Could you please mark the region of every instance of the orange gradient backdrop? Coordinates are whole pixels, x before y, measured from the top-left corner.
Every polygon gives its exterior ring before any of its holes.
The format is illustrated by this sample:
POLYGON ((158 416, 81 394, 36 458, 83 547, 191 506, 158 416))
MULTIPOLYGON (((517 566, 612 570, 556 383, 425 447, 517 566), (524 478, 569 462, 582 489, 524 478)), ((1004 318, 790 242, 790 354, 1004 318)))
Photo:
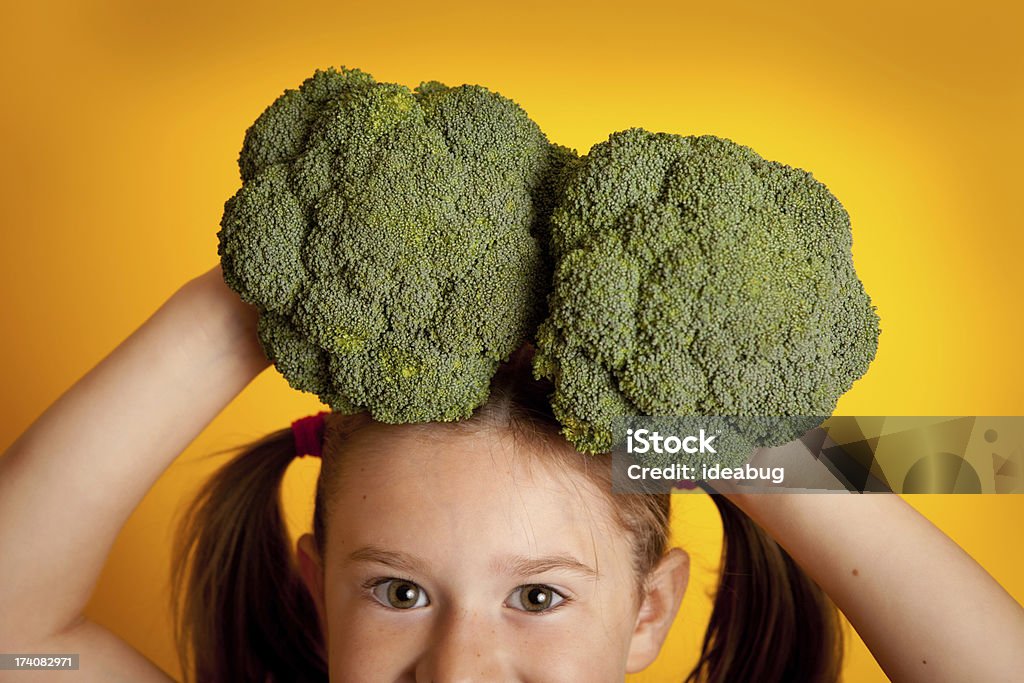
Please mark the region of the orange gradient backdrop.
MULTIPOLYGON (((675 133, 720 135, 750 146, 765 157, 810 170, 838 196, 852 216, 855 264, 883 319, 880 349, 871 370, 840 402, 838 413, 874 415, 1011 415, 1024 413, 1024 366, 1017 357, 1023 336, 1021 259, 1024 230, 1015 200, 1022 182, 1023 59, 1015 40, 1022 20, 1018 3, 777 3, 589 2, 450 3, 207 3, 158 1, 5 3, 0 28, 3 247, 0 268, 5 333, 0 338, 5 367, 0 443, 4 449, 67 388, 136 328, 185 281, 214 265, 222 204, 240 185, 236 161, 245 129, 272 100, 322 67, 346 65, 411 87, 423 80, 484 85, 518 101, 552 139, 583 152, 615 131, 634 126, 675 133)), ((203 461, 200 456, 256 437, 321 408, 315 397, 295 392, 271 369, 244 391, 176 461, 138 507, 117 539, 87 613, 177 676, 166 604, 170 532, 180 506, 225 456, 203 461)), ((984 565, 1019 600, 1024 600, 1023 498, 1019 496, 908 496, 908 500, 984 565)), ((694 576, 662 657, 632 682, 679 681, 695 661, 710 609, 721 531, 714 508, 704 496, 678 496, 674 514, 676 538, 693 556, 694 576)), ((316 461, 296 461, 285 480, 285 501, 294 534, 309 528, 316 461)), ((886 679, 852 630, 845 679, 862 683, 886 679)))

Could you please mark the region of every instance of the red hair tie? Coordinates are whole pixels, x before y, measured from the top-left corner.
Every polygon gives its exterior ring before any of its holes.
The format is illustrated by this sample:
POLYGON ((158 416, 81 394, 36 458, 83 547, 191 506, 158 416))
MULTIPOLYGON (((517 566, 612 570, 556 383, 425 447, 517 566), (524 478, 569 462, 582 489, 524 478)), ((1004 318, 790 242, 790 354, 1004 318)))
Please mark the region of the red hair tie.
POLYGON ((291 425, 294 441, 295 453, 297 457, 309 455, 320 457, 322 453, 322 444, 324 429, 324 416, 330 414, 329 411, 322 411, 316 414, 295 420, 291 425))

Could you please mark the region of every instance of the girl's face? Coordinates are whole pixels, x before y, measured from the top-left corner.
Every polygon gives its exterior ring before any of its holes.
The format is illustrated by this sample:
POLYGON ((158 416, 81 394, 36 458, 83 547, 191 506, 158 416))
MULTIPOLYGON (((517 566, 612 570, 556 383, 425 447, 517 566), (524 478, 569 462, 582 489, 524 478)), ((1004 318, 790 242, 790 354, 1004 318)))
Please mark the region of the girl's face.
POLYGON ((639 602, 630 541, 613 519, 606 496, 580 473, 515 450, 510 440, 492 433, 447 432, 442 438, 425 438, 416 430, 369 430, 351 436, 327 525, 326 556, 319 559, 310 534, 299 540, 300 563, 306 583, 318 604, 328 650, 330 680, 371 683, 465 681, 622 681, 627 672, 644 668, 654 659, 676 612, 687 579, 686 555, 676 549, 660 564, 646 598, 639 602))

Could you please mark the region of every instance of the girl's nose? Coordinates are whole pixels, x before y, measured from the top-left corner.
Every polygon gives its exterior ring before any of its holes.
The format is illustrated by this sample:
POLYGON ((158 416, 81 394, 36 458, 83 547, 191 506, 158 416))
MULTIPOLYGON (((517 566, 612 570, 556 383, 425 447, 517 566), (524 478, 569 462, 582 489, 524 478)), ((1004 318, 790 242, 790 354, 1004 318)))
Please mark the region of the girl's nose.
POLYGON ((427 646, 416 667, 416 683, 477 683, 487 681, 504 681, 515 680, 503 662, 497 625, 478 613, 463 609, 453 610, 449 613, 441 615, 435 623, 427 646))

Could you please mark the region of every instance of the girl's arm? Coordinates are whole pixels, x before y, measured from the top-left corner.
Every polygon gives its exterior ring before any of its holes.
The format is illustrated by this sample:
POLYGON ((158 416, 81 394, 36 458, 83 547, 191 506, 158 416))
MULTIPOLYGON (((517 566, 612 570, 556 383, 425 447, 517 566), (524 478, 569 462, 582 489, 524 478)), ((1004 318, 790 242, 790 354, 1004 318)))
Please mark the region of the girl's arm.
MULTIPOLYGON (((83 629, 83 611, 119 530, 156 479, 213 418, 268 364, 256 337, 257 313, 224 284, 219 266, 185 284, 129 337, 55 401, 7 450, 0 463, 0 652, 12 652, 9 648, 69 641, 60 637, 74 631, 94 635, 94 629, 83 629)), ((101 644, 111 654, 124 645, 106 641, 101 644)))
MULTIPOLYGON (((766 530, 823 589, 848 618, 888 677, 896 683, 933 683, 975 681, 990 683, 1017 681, 1024 671, 1024 609, 964 550, 896 494, 840 494, 816 493, 754 494, 733 492, 725 495, 766 530)), ((815 460, 799 441, 782 447, 762 451, 787 451, 780 460, 794 461, 793 449, 802 449, 808 462, 815 460)))

